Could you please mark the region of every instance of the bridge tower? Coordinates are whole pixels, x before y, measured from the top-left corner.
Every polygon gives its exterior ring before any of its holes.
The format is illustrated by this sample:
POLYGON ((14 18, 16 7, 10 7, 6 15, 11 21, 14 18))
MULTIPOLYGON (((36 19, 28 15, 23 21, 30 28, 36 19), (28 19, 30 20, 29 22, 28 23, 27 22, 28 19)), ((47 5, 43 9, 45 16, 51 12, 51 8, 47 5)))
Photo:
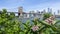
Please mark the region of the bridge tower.
POLYGON ((21 16, 19 17, 23 16, 23 7, 18 7, 18 16, 21 16))

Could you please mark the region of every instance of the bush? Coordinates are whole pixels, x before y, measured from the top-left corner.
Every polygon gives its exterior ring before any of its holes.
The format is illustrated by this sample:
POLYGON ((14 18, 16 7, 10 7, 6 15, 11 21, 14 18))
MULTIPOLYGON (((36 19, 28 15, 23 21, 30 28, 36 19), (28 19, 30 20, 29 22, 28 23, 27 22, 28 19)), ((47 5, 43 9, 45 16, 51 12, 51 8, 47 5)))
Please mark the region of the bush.
MULTIPOLYGON (((0 13, 0 34, 60 34, 60 29, 59 29, 59 26, 55 25, 60 22, 60 20, 53 20, 52 23, 54 23, 54 24, 50 24, 47 21, 44 20, 35 19, 31 21, 33 22, 33 25, 32 24, 30 24, 30 21, 27 21, 26 23, 21 23, 21 22, 19 22, 18 20, 14 20, 15 17, 15 14, 14 13, 10 13, 10 15, 8 15, 7 10, 5 9, 2 10, 2 12, 0 13), (20 27, 22 25, 22 27, 20 27), (23 26, 23 29, 22 29, 23 26)), ((50 16, 46 14, 45 16, 47 17, 44 17, 44 19, 49 20, 50 23, 50 20, 49 19, 51 19, 49 18, 50 16), (48 18, 48 19, 45 19, 48 18), (46 15, 47 15, 47 16, 46 15)))

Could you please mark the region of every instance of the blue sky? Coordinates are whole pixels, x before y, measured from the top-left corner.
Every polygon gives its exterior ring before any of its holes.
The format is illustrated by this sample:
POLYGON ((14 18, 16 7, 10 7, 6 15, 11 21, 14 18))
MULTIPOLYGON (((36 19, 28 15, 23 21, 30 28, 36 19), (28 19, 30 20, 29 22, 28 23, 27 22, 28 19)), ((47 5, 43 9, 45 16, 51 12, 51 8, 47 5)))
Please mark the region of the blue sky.
POLYGON ((51 8, 55 11, 59 9, 60 9, 60 0, 0 0, 0 9, 5 8, 9 10, 16 11, 19 6, 23 6, 25 12, 26 11, 27 12, 31 10, 40 10, 44 9, 51 8))

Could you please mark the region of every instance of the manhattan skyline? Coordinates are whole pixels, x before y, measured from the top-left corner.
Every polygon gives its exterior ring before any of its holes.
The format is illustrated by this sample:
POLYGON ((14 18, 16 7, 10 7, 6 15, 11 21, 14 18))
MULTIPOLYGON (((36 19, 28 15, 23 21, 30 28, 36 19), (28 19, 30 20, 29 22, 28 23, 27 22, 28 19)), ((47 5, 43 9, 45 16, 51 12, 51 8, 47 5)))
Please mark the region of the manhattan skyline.
POLYGON ((7 9, 12 11, 16 11, 20 5, 21 6, 25 9, 23 10, 26 11, 26 12, 32 10, 41 10, 49 8, 52 8, 54 12, 55 10, 56 12, 59 8, 60 10, 60 0, 0 0, 0 9, 6 8, 7 9), (14 10, 14 8, 15 8, 15 9, 14 10))

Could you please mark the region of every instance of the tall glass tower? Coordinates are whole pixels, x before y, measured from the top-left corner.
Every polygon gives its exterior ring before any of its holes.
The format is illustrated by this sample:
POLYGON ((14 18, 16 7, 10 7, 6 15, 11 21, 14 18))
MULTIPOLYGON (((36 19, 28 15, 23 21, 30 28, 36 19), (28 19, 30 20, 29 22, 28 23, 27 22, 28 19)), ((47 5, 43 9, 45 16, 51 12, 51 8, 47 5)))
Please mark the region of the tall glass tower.
POLYGON ((48 8, 48 13, 52 13, 52 9, 50 8, 48 8))

